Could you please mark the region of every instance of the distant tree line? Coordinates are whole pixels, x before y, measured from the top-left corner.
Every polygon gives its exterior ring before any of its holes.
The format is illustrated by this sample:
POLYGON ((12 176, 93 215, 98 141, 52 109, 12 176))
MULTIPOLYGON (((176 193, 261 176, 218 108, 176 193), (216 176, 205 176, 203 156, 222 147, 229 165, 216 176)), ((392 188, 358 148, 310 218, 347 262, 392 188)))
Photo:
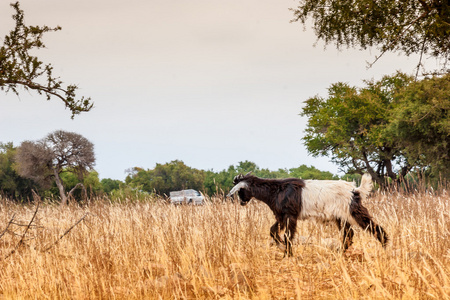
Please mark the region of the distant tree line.
POLYGON ((135 167, 129 169, 125 181, 107 178, 100 180, 98 172, 93 169, 94 160, 93 145, 83 137, 75 133, 60 131, 55 131, 39 141, 24 141, 20 146, 16 147, 11 143, 0 143, 0 195, 6 198, 17 201, 27 201, 32 198, 32 190, 46 198, 50 198, 65 204, 71 199, 78 201, 85 199, 91 199, 104 196, 112 200, 119 200, 127 198, 143 198, 152 195, 164 196, 175 190, 188 189, 196 189, 210 196, 217 194, 222 195, 232 189, 232 180, 237 174, 251 172, 258 176, 269 178, 278 178, 293 177, 313 179, 339 179, 330 172, 321 171, 312 166, 302 165, 296 168, 273 170, 259 168, 254 162, 244 161, 220 171, 196 169, 188 166, 182 161, 176 160, 163 164, 158 164, 152 169, 146 169, 135 167))
POLYGON ((160 195, 168 195, 170 191, 192 188, 201 191, 210 196, 216 194, 221 195, 228 192, 233 186, 232 182, 234 177, 238 174, 244 174, 250 172, 257 176, 268 178, 282 178, 293 177, 309 179, 338 179, 338 176, 326 171, 321 171, 312 166, 301 165, 300 167, 288 169, 281 169, 274 171, 259 168, 254 162, 246 161, 240 162, 236 165, 232 165, 222 171, 206 170, 208 171, 200 170, 186 166, 181 160, 175 160, 165 164, 157 164, 154 169, 150 169, 134 168, 129 170, 129 174, 124 181, 127 185, 149 193, 154 193, 160 195))
MULTIPOLYGON (((25 202, 32 198, 32 191, 36 192, 46 199, 53 199, 67 205, 68 201, 83 201, 96 199, 104 197, 111 201, 123 201, 140 199, 144 200, 151 196, 168 196, 170 191, 186 189, 195 189, 209 196, 217 195, 222 196, 228 192, 232 187, 233 178, 238 174, 244 174, 251 172, 257 176, 267 178, 284 178, 293 177, 305 179, 334 180, 340 179, 359 182, 360 176, 359 172, 350 173, 341 177, 326 171, 322 171, 312 166, 302 165, 294 168, 273 170, 261 168, 251 161, 242 161, 221 171, 196 169, 188 166, 181 160, 176 160, 163 164, 158 164, 152 169, 134 167, 127 170, 128 174, 124 181, 107 178, 99 180, 99 174, 93 168, 95 161, 93 144, 80 135, 72 132, 56 131, 37 141, 24 141, 20 146, 16 147, 11 143, 0 143, 0 196, 12 200, 25 202)), ((407 180, 412 181, 416 180, 418 173, 409 172, 407 180)))

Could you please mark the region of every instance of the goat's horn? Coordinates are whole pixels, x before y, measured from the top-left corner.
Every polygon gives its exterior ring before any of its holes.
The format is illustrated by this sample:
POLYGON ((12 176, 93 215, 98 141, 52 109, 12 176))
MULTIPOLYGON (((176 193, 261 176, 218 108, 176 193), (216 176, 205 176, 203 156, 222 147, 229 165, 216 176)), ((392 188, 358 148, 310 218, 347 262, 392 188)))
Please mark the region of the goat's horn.
POLYGON ((251 171, 249 172, 245 175, 245 176, 249 175, 253 172, 251 171))

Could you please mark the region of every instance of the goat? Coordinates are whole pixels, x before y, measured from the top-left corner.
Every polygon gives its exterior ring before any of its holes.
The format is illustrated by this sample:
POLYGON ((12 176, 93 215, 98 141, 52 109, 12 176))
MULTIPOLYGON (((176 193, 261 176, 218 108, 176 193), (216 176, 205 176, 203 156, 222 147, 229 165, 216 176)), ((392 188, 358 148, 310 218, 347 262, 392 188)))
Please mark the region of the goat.
POLYGON ((235 177, 233 181, 234 186, 227 196, 231 196, 237 192, 239 196, 241 205, 245 205, 253 198, 266 203, 274 213, 276 220, 275 224, 270 228, 270 235, 277 245, 281 245, 280 231, 285 230, 284 237, 285 255, 292 256, 292 241, 296 233, 297 219, 304 220, 310 218, 323 221, 334 221, 341 232, 343 228, 343 251, 347 250, 353 243, 354 232, 351 226, 359 225, 363 229, 368 231, 385 247, 389 238, 383 228, 374 222, 367 209, 361 203, 362 199, 371 191, 373 186, 371 177, 368 173, 362 176, 361 184, 358 188, 354 183, 340 180, 304 180, 295 178, 279 179, 267 179, 256 177, 249 173, 244 176, 240 174, 235 177))

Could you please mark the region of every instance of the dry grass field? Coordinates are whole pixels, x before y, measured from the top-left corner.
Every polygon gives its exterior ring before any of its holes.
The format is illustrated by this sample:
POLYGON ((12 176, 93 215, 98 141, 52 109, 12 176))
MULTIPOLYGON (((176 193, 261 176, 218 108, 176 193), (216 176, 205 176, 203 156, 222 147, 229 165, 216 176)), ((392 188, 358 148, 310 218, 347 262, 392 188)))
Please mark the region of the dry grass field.
POLYGON ((64 207, 47 203, 24 205, 13 204, 4 199, 0 199, 0 299, 241 299, 450 299, 450 196, 443 191, 437 195, 418 193, 414 195, 390 194, 376 194, 366 200, 365 204, 374 217, 390 234, 390 243, 385 251, 369 233, 357 230, 352 247, 343 255, 338 249, 340 236, 335 225, 317 224, 312 221, 300 222, 293 257, 283 259, 283 252, 271 244, 269 229, 274 220, 272 213, 263 203, 253 201, 245 207, 231 203, 224 203, 218 198, 203 206, 173 206, 150 199, 145 202, 110 203, 106 200, 96 200, 89 204, 64 207))

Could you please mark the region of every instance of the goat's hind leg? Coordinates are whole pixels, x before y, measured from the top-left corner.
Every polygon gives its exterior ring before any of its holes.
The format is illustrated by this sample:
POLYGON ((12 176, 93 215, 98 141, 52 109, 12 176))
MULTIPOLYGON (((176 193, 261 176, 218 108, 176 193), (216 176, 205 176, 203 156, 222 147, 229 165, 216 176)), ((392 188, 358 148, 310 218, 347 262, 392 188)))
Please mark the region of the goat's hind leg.
POLYGON ((370 218, 363 218, 359 220, 357 220, 358 223, 362 229, 367 230, 380 242, 383 247, 386 247, 388 241, 388 237, 387 234, 383 228, 372 220, 370 216, 368 217, 370 218))
POLYGON ((366 207, 361 204, 359 193, 355 192, 350 206, 350 211, 351 215, 356 222, 362 229, 367 230, 381 243, 383 247, 386 247, 388 240, 388 236, 384 229, 373 220, 368 211, 366 207))

